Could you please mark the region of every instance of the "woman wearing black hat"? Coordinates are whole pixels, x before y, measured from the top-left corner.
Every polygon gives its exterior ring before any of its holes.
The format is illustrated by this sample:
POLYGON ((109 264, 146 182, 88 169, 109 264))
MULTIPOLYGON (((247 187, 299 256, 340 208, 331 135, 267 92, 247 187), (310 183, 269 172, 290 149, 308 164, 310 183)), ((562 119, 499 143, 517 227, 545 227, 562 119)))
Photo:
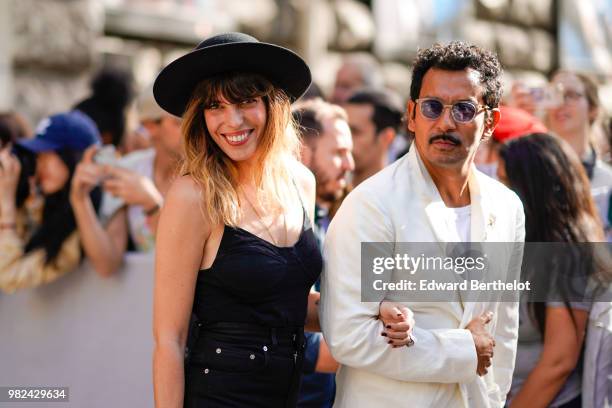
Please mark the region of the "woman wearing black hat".
POLYGON ((154 307, 154 381, 156 406, 210 407, 215 406, 274 407, 295 406, 303 351, 304 321, 314 329, 318 325, 306 317, 310 288, 320 274, 322 262, 310 224, 314 207, 314 178, 297 160, 299 141, 290 119, 290 103, 301 95, 310 83, 310 72, 303 60, 291 51, 239 33, 217 35, 204 41, 195 50, 173 62, 162 71, 155 82, 154 93, 159 105, 172 114, 183 117, 185 159, 181 174, 168 193, 159 223, 156 247, 156 277, 154 307), (184 365, 184 353, 190 317, 193 321, 188 362, 184 365))

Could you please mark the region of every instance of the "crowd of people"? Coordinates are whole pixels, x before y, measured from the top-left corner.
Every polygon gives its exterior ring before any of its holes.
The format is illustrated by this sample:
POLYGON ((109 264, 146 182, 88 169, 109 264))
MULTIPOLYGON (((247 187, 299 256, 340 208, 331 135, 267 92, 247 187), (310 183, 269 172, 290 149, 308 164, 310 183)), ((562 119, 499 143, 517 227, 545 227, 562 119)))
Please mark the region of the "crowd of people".
MULTIPOLYGON (((369 53, 346 56, 328 98, 312 81, 309 66, 293 51, 237 33, 213 36, 163 69, 154 84, 135 94, 129 75, 107 67, 92 79, 92 95, 63 112, 44 118, 33 131, 18 112, 0 113, 0 288, 3 296, 56 281, 87 259, 101 278, 118 274, 128 251, 155 252, 154 335, 154 386, 158 407, 180 406, 309 407, 408 406, 527 407, 599 407, 612 405, 612 304, 609 297, 499 303, 470 307, 454 299, 434 305, 382 297, 378 303, 361 301, 361 242, 466 242, 475 241, 582 244, 612 242, 612 120, 605 116, 595 80, 581 73, 560 69, 538 90, 516 81, 508 95, 502 95, 501 67, 494 53, 459 41, 418 51, 408 101, 386 86, 377 61, 369 53)), ((612 279, 610 263, 588 275, 606 291, 612 279)))

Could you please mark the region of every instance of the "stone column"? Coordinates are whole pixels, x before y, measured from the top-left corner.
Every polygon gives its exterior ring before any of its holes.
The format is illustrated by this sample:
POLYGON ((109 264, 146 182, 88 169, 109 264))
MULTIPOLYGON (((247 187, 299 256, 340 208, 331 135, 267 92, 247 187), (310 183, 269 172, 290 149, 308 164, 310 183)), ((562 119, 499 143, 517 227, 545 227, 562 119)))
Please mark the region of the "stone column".
MULTIPOLYGON (((86 95, 88 78, 97 65, 96 52, 96 40, 103 31, 104 11, 102 4, 95 0, 12 0, 12 6, 8 18, 12 19, 13 78, 13 101, 15 110, 23 114, 33 123, 50 114, 70 109, 76 101, 86 95)), ((0 13, 4 17, 8 13, 0 13)))
POLYGON ((11 17, 12 0, 0 0, 0 111, 11 110, 13 107, 13 81, 12 58, 12 30, 11 17))

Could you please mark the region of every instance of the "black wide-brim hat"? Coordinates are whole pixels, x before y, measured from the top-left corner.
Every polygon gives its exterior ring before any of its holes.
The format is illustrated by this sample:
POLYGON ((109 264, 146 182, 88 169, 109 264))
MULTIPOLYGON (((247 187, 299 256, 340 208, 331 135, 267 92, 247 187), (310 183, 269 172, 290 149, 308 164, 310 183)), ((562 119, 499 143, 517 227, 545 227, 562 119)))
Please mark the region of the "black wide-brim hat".
POLYGON ((224 73, 235 72, 250 72, 259 74, 263 76, 286 93, 292 101, 297 100, 307 89, 311 82, 311 76, 310 69, 302 58, 291 50, 272 44, 260 42, 253 37, 242 33, 225 33, 208 38, 201 42, 194 50, 170 63, 159 74, 154 82, 153 91, 155 99, 162 108, 173 115, 182 116, 197 84, 207 78, 224 73))

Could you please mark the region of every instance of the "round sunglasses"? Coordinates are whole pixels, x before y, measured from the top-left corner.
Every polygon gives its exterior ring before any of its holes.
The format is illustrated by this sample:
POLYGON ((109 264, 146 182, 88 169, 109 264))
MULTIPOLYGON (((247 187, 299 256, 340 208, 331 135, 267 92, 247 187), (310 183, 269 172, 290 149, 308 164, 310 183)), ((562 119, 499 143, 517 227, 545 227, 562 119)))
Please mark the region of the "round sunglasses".
POLYGON ((488 106, 484 105, 480 105, 470 101, 460 101, 453 104, 443 104, 440 100, 432 98, 420 98, 415 101, 419 106, 421 112, 424 117, 428 119, 435 120, 439 118, 448 106, 451 110, 451 116, 455 122, 464 123, 470 123, 478 113, 483 109, 488 109, 488 106))

